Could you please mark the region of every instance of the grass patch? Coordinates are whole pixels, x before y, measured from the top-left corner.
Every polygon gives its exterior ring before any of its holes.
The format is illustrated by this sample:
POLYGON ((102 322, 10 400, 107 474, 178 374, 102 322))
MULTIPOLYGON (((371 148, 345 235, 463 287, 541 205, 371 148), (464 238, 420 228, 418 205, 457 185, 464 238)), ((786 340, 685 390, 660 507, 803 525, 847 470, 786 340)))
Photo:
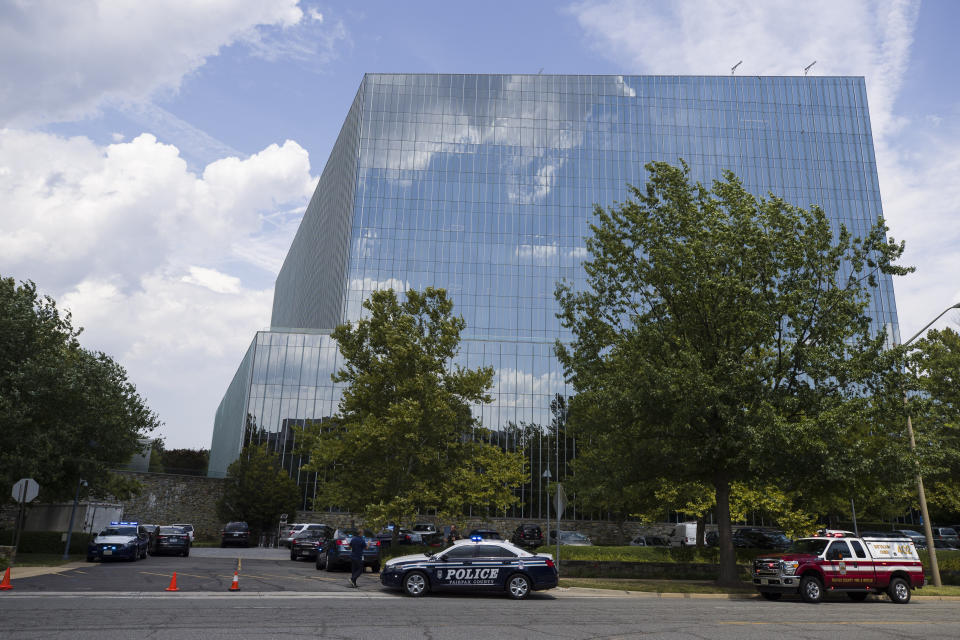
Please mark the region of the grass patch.
POLYGON ((711 581, 652 580, 623 579, 617 580, 609 580, 585 578, 560 578, 559 587, 571 587, 661 593, 696 593, 715 594, 738 593, 748 594, 756 592, 751 583, 743 583, 743 587, 727 588, 718 586, 711 581))
MULTIPOLYGON (((719 551, 715 548, 697 548, 664 547, 614 546, 560 546, 560 560, 604 561, 678 563, 694 563, 715 564, 719 563, 719 551)), ((771 554, 777 552, 751 549, 736 549, 737 562, 741 564, 749 564, 758 556, 771 554)), ((537 548, 535 552, 556 555, 557 549, 554 544, 537 548)))
POLYGON ((914 595, 923 596, 955 596, 960 597, 960 586, 945 585, 940 587, 926 586, 921 589, 913 591, 914 595))

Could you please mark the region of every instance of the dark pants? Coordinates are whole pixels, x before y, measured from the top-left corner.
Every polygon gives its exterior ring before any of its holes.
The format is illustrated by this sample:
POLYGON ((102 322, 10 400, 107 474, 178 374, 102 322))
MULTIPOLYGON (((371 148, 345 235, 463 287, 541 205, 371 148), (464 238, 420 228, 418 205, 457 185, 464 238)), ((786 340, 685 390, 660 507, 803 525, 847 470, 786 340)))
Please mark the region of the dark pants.
POLYGON ((351 562, 352 574, 351 579, 355 584, 357 579, 363 572, 364 567, 363 564, 363 560, 361 559, 351 557, 351 562))

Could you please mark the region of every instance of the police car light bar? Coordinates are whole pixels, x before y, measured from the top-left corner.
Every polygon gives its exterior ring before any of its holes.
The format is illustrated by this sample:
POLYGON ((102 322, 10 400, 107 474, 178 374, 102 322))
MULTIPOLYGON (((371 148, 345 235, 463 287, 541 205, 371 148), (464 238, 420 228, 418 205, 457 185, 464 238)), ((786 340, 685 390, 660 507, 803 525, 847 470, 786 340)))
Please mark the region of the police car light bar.
POLYGON ((471 536, 471 541, 476 542, 480 542, 483 540, 482 536, 478 535, 471 536))
POLYGON ((125 521, 111 521, 110 524, 112 526, 134 526, 138 525, 138 521, 129 522, 125 521))

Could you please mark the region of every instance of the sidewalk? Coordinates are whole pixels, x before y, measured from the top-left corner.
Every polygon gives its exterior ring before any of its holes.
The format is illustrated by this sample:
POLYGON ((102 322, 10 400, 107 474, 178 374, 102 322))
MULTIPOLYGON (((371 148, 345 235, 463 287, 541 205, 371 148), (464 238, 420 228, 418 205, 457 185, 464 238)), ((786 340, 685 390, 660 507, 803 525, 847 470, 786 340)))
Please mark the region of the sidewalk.
POLYGON ((87 562, 70 562, 61 565, 53 566, 13 566, 11 569, 11 580, 33 577, 43 575, 47 575, 60 573, 87 566, 87 562))

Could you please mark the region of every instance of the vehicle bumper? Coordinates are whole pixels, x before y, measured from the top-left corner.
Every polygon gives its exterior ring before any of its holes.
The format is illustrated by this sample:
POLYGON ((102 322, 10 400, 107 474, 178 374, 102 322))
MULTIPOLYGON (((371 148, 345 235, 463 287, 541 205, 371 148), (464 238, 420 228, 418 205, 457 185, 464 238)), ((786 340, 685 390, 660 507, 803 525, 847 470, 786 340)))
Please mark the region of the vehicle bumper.
POLYGON ((314 548, 300 548, 298 549, 292 549, 292 553, 298 558, 306 558, 315 559, 317 555, 317 550, 314 548))
POLYGON ((97 547, 92 549, 88 549, 87 557, 92 559, 105 560, 117 559, 128 560, 137 556, 139 552, 139 548, 136 544, 131 546, 126 546, 115 549, 111 549, 102 547, 97 547))
POLYGON ((402 589, 402 583, 403 573, 398 571, 392 570, 389 571, 385 570, 381 572, 380 577, 381 584, 386 587, 394 589, 402 589))
POLYGON ((189 545, 182 544, 180 545, 160 545, 156 546, 152 553, 154 555, 158 555, 170 553, 182 553, 189 550, 189 545))
POLYGON ((752 580, 754 587, 761 591, 789 593, 798 591, 801 576, 790 575, 772 576, 762 575, 764 576, 753 575, 752 580))
POLYGON ((540 576, 531 576, 533 580, 533 590, 543 590, 555 588, 558 586, 558 576, 555 572, 554 575, 540 576))

